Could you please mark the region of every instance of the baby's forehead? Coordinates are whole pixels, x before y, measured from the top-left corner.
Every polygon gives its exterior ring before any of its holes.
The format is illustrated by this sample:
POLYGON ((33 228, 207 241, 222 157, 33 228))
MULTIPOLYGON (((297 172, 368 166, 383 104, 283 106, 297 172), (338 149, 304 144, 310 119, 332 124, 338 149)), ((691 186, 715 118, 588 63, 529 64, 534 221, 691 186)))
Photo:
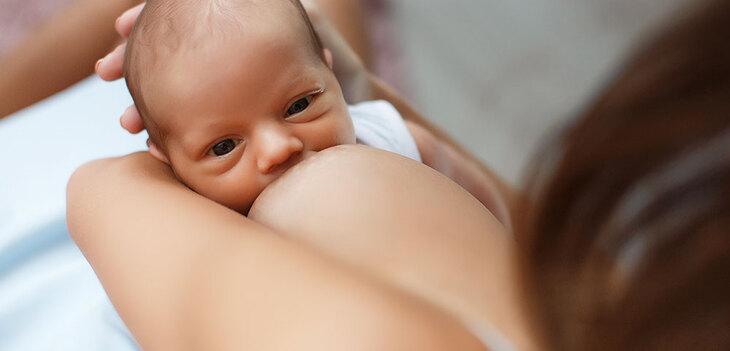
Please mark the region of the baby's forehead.
POLYGON ((260 90, 265 89, 283 75, 293 80, 303 75, 322 75, 324 65, 320 58, 307 48, 306 38, 271 27, 267 29, 262 28, 254 33, 246 33, 229 37, 217 37, 195 47, 165 52, 158 56, 155 63, 151 63, 145 78, 145 83, 141 90, 147 95, 175 95, 185 100, 193 99, 201 94, 211 93, 210 99, 215 99, 217 93, 225 89, 242 88, 236 84, 244 84, 253 86, 260 90))
POLYGON ((146 76, 147 83, 141 88, 148 105, 149 116, 172 137, 181 131, 186 131, 194 125, 200 128, 208 128, 207 124, 198 122, 202 119, 229 115, 240 112, 244 114, 257 106, 263 108, 282 108, 296 96, 322 86, 331 73, 323 63, 303 49, 291 50, 291 45, 280 40, 272 41, 259 37, 253 43, 243 42, 236 45, 223 42, 218 45, 210 45, 210 49, 187 52, 168 59, 165 65, 154 70, 153 74, 146 76))
MULTIPOLYGON (((138 72, 146 71, 144 75, 150 75, 158 68, 166 66, 170 60, 196 57, 203 59, 212 55, 228 54, 234 60, 237 53, 233 47, 242 47, 249 50, 257 50, 256 42, 267 41, 279 45, 287 45, 288 50, 305 50, 315 58, 322 60, 322 53, 316 34, 310 35, 310 26, 305 14, 292 4, 298 0, 255 1, 251 0, 225 1, 202 0, 197 1, 171 1, 153 2, 158 7, 152 7, 149 13, 144 13, 130 39, 130 47, 135 48, 127 63, 138 72)), ((136 78, 140 80, 145 78, 137 73, 136 78)))
POLYGON ((301 6, 298 0, 167 0, 148 2, 135 28, 135 32, 142 32, 141 36, 149 41, 162 42, 167 46, 176 46, 175 44, 201 41, 205 42, 220 37, 233 36, 238 33, 244 32, 255 33, 257 29, 273 26, 282 29, 295 27, 297 31, 308 32, 306 13, 300 12, 301 6))

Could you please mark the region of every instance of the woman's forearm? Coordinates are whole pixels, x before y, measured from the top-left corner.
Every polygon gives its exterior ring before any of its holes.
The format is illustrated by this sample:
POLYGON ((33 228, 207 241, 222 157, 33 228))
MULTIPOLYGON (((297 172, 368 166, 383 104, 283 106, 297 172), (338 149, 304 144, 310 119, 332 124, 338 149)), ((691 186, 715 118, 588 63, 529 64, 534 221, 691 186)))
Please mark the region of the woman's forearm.
POLYGON ((269 350, 292 349, 304 350, 415 349, 423 350, 480 349, 474 338, 452 320, 435 308, 335 261, 284 239, 273 232, 192 192, 177 182, 168 168, 145 153, 90 164, 78 170, 69 183, 68 222, 72 235, 92 265, 120 314, 144 349, 210 350, 269 350))
POLYGON ((0 119, 62 90, 90 75, 94 68, 94 62, 108 51, 118 38, 114 28, 114 19, 125 10, 141 1, 133 0, 76 0, 54 16, 45 24, 33 32, 17 47, 0 58, 0 115, 0 119))

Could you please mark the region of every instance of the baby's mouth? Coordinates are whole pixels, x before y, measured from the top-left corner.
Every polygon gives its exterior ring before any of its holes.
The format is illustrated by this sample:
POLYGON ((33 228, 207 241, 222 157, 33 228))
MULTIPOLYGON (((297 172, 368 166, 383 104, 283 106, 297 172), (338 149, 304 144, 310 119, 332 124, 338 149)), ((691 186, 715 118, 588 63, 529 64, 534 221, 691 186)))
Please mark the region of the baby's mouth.
POLYGON ((294 155, 287 160, 283 163, 278 165, 272 173, 274 180, 280 177, 305 159, 309 156, 304 153, 300 153, 295 155, 294 155))

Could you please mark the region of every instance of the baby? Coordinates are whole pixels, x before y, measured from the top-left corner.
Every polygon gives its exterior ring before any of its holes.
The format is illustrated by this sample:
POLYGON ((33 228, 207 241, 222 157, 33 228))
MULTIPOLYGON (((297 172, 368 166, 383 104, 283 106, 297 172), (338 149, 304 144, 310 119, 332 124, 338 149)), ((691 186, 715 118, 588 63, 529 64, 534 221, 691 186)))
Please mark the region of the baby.
MULTIPOLYGON (((452 149, 440 145, 435 137, 429 139, 423 128, 406 123, 391 104, 384 102, 370 102, 349 108, 333 71, 332 54, 323 48, 299 0, 185 0, 181 1, 148 1, 128 41, 125 74, 128 86, 150 136, 150 153, 170 166, 180 180, 197 193, 246 215, 258 196, 287 170, 318 152, 339 145, 360 143, 395 152, 415 160, 423 159, 426 164, 446 174, 476 195, 485 175, 452 149)), ((467 230, 448 234, 449 240, 441 237, 415 238, 413 229, 397 233, 374 233, 358 240, 342 231, 309 233, 305 230, 282 232, 353 265, 364 269, 455 314, 471 326, 479 326, 485 314, 489 279, 467 279, 444 267, 460 266, 459 271, 484 269, 483 260, 492 248, 485 244, 487 236, 467 230), (394 261, 383 257, 399 257, 394 261)))
POLYGON ((153 155, 170 166, 180 180, 197 193, 245 214, 262 191, 288 169, 317 152, 338 145, 360 143, 378 147, 420 160, 415 142, 397 111, 388 103, 375 101, 349 109, 333 71, 332 55, 324 48, 299 0, 258 1, 254 0, 208 0, 204 1, 148 1, 129 39, 125 70, 127 85, 150 136, 149 147, 153 155))
MULTIPOLYGON (((149 134, 150 153, 170 166, 179 179, 197 193, 246 215, 255 201, 265 188, 290 168, 315 153, 337 145, 360 143, 421 161, 457 182, 485 205, 501 222, 508 226, 509 218, 505 207, 495 195, 500 187, 489 173, 452 143, 438 138, 426 128, 414 122, 405 122, 398 111, 387 101, 372 101, 348 107, 333 69, 332 53, 324 48, 300 0, 197 0, 171 1, 148 1, 129 39, 124 71, 128 87, 149 134)), ((389 98, 411 118, 420 118, 396 97, 389 98)))

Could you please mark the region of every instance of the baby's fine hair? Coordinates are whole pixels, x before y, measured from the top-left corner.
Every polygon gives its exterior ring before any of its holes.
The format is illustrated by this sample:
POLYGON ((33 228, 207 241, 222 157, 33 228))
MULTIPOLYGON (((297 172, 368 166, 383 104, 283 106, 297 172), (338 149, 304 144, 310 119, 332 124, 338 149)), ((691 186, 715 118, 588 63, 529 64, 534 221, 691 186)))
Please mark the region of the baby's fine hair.
POLYGON ((210 38, 219 38, 242 32, 246 19, 253 15, 246 13, 246 5, 266 6, 274 1, 287 1, 297 9, 302 18, 309 37, 309 45, 315 55, 324 61, 322 44, 300 0, 148 0, 136 23, 128 41, 124 67, 124 75, 128 89, 142 118, 151 140, 164 152, 164 140, 165 134, 150 116, 141 88, 150 72, 156 65, 162 55, 183 50, 194 50, 210 38))

